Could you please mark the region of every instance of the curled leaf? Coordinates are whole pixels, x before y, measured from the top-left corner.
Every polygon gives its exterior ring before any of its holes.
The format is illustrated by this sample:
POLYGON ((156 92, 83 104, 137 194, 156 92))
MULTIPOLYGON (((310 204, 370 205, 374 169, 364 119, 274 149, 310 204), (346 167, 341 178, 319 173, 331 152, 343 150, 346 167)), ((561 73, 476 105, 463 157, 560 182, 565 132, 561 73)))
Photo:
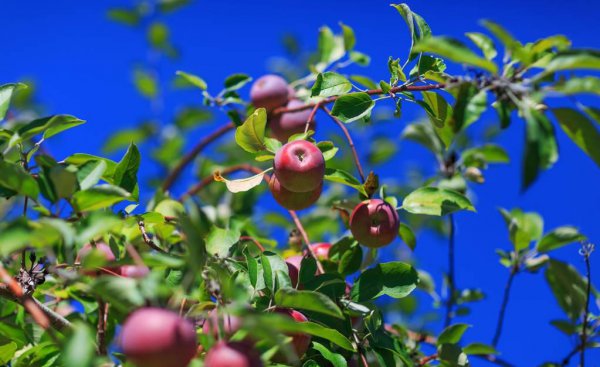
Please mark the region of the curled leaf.
POLYGON ((244 192, 249 190, 259 185, 262 181, 265 173, 271 170, 273 168, 270 168, 256 175, 249 177, 241 179, 231 180, 226 179, 221 175, 220 171, 215 171, 213 175, 214 180, 220 182, 224 182, 226 185, 228 190, 233 193, 244 192))

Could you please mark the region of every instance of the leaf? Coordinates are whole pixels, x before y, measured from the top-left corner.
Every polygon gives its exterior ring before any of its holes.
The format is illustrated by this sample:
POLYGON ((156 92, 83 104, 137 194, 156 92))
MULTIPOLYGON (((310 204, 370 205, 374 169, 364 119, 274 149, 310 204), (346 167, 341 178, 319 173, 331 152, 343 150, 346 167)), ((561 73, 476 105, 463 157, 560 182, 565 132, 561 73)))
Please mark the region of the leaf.
POLYGON ((261 263, 264 273, 264 281, 267 288, 273 292, 279 287, 280 289, 284 286, 291 286, 291 282, 288 275, 288 267, 285 261, 278 255, 269 251, 264 251, 261 255, 261 263))
POLYGON ((469 32, 465 34, 477 47, 481 49, 486 59, 493 60, 497 56, 497 52, 494 44, 491 38, 482 33, 474 32, 469 32))
POLYGON ((39 186, 35 179, 19 165, 14 164, 1 160, 0 161, 0 187, 7 189, 25 196, 27 196, 35 199, 39 194, 39 186))
POLYGON ((403 130, 402 134, 402 138, 410 140, 415 142, 421 145, 431 151, 435 155, 440 157, 444 149, 444 145, 440 137, 435 133, 431 124, 414 123, 409 125, 403 130))
POLYGON ((459 343, 464 333, 470 326, 470 325, 462 323, 451 325, 445 328, 438 337, 437 342, 438 347, 443 344, 455 344, 459 343))
POLYGON ((348 92, 352 89, 352 84, 343 76, 334 72, 319 73, 315 82, 311 90, 311 96, 319 96, 326 97, 340 95, 344 94, 348 92))
POLYGON ((541 170, 549 169, 558 159, 558 146, 556 140, 553 126, 545 115, 538 111, 532 108, 527 108, 524 113, 526 124, 526 139, 524 156, 523 161, 523 167, 522 190, 525 191, 537 178, 541 170))
POLYGON ((34 120, 23 126, 17 131, 22 140, 27 140, 39 134, 42 134, 43 138, 47 139, 63 131, 84 123, 85 121, 79 119, 73 116, 67 115, 55 115, 34 120))
POLYGON ((236 244, 239 240, 241 235, 240 231, 234 228, 223 229, 216 226, 212 226, 208 235, 206 239, 206 249, 208 253, 217 256, 221 258, 227 258, 227 257, 232 246, 236 244))
POLYGON ((312 346, 315 350, 319 351, 324 358, 331 363, 333 367, 347 367, 348 364, 345 357, 340 354, 331 351, 323 345, 315 341, 312 341, 312 346))
POLYGON ((369 89, 377 89, 378 87, 376 83, 368 77, 361 75, 352 75, 351 74, 350 79, 360 84, 361 84, 369 89))
POLYGON ((478 91, 472 84, 461 84, 455 103, 451 123, 453 130, 456 133, 465 129, 473 123, 478 120, 481 115, 487 108, 487 92, 483 90, 478 91))
POLYGON ((268 169, 258 174, 247 178, 233 180, 229 180, 221 176, 220 172, 216 171, 213 175, 214 180, 220 182, 224 182, 228 190, 233 193, 243 192, 248 191, 262 183, 265 173, 272 169, 268 169))
POLYGON ((600 134, 592 121, 579 111, 569 108, 554 108, 552 111, 562 129, 571 139, 582 150, 600 167, 600 134))
POLYGON ((486 344, 480 343, 471 343, 463 348, 463 352, 467 354, 468 355, 491 355, 498 354, 498 353, 494 347, 486 344))
POLYGON ((340 319, 344 319, 344 315, 336 304, 329 298, 325 295, 321 293, 313 291, 297 290, 290 288, 283 288, 278 290, 275 296, 275 303, 280 307, 285 308, 305 310, 331 316, 340 319))
POLYGON ((330 28, 326 26, 324 26, 319 29, 318 46, 317 45, 318 58, 321 63, 327 64, 333 60, 335 44, 335 38, 330 28))
POLYGON ((503 147, 493 144, 486 144, 484 145, 464 150, 461 157, 462 163, 466 166, 473 166, 481 168, 485 168, 490 163, 507 163, 511 160, 503 147))
POLYGON ((177 75, 191 85, 197 87, 203 91, 207 90, 207 83, 200 77, 196 75, 181 71, 177 71, 176 74, 177 75))
POLYGON ((546 66, 545 71, 541 74, 546 74, 558 71, 582 69, 596 70, 600 70, 600 51, 583 49, 572 50, 562 51, 556 54, 552 60, 546 66))
POLYGON ((496 64, 486 59, 479 57, 459 41, 447 37, 437 36, 432 36, 419 41, 414 48, 414 52, 428 52, 441 56, 459 63, 475 66, 495 74, 497 73, 497 68, 496 64))
POLYGON ((107 165, 105 161, 90 161, 79 167, 79 168, 76 174, 80 189, 82 190, 86 190, 92 187, 97 184, 102 177, 107 168, 107 165))
POLYGON ((399 235, 403 242, 406 243, 409 248, 413 251, 415 250, 416 246, 416 237, 411 228, 407 225, 403 223, 400 223, 399 231, 399 235))
POLYGON ((137 11, 124 8, 113 8, 108 10, 108 17, 114 21, 127 25, 132 26, 137 26, 140 22, 140 16, 137 11))
POLYGON ((340 25, 342 29, 343 34, 344 46, 345 51, 349 51, 353 49, 355 45, 356 41, 354 32, 352 28, 351 27, 340 22, 340 25))
POLYGON ((53 188, 57 198, 69 198, 77 189, 78 183, 76 174, 72 170, 66 169, 60 165, 56 165, 49 170, 49 177, 52 183, 53 188))
POLYGON ((453 109, 440 94, 433 92, 422 92, 423 97, 423 101, 417 101, 425 110, 432 124, 436 134, 444 144, 445 147, 449 147, 454 139, 454 132, 452 126, 449 125, 453 114, 453 109))
POLYGON ((21 88, 26 88, 26 84, 16 83, 9 84, 5 84, 0 86, 0 121, 4 119, 10 105, 11 99, 15 91, 21 88))
POLYGON ((591 76, 585 77, 576 77, 570 78, 560 83, 558 83, 552 88, 555 90, 565 95, 569 95, 589 93, 590 94, 600 95, 600 78, 591 76))
POLYGON ((383 295, 387 295, 394 298, 402 298, 408 296, 416 287, 419 282, 418 274, 414 268, 408 264, 400 262, 388 262, 386 263, 380 263, 362 272, 352 288, 351 296, 354 301, 361 302, 375 299, 383 295))
POLYGON ((330 168, 326 168, 325 172, 324 179, 331 182, 340 183, 355 189, 364 195, 366 195, 365 189, 361 182, 357 180, 354 176, 347 172, 339 169, 330 168))
POLYGON ((343 122, 348 123, 362 118, 370 114, 371 109, 374 107, 375 103, 367 93, 361 92, 357 92, 344 95, 338 98, 335 102, 331 112, 332 115, 338 118, 343 122))
POLYGON ((519 209, 514 209, 510 212, 503 209, 499 209, 508 227, 510 239, 517 251, 527 248, 531 242, 539 239, 543 233, 543 219, 538 213, 532 212, 524 212, 519 209))
POLYGON ((259 108, 240 126, 236 128, 235 139, 238 145, 247 152, 256 153, 265 149, 265 133, 267 118, 266 110, 263 108, 259 108))
POLYGON ((128 192, 121 188, 116 186, 106 184, 108 185, 101 185, 93 187, 87 190, 76 192, 72 198, 72 202, 75 208, 80 212, 96 210, 108 207, 127 199, 131 196, 128 192))
POLYGON ((404 210, 414 214, 420 214, 441 216, 452 213, 459 210, 463 210, 476 211, 467 197, 458 192, 451 190, 432 187, 422 187, 412 192, 404 198, 402 206, 404 210))
POLYGON ((515 59, 520 61, 526 65, 530 64, 531 58, 530 54, 525 51, 521 43, 515 39, 508 31, 498 24, 488 20, 482 21, 482 25, 490 31, 497 39, 501 41, 505 48, 507 53, 507 56, 511 56, 515 59))
POLYGON ((438 357, 442 363, 441 365, 445 367, 466 367, 470 365, 467 355, 463 351, 459 345, 455 344, 442 344, 438 346, 438 357))
POLYGON ((71 334, 67 339, 61 354, 61 360, 65 366, 91 367, 94 365, 95 351, 95 341, 94 334, 90 327, 82 322, 77 322, 73 324, 71 334))
POLYGON ((571 320, 578 320, 585 307, 587 282, 577 271, 573 266, 551 258, 545 272, 545 276, 546 280, 550 286, 554 295, 560 306, 565 312, 571 320))
POLYGON ((142 292, 136 280, 131 278, 111 276, 103 276, 96 278, 92 285, 93 294, 100 296, 113 307, 121 312, 128 313, 132 310, 142 306, 145 302, 144 294, 142 292))
POLYGON ((137 177, 137 173, 140 167, 141 157, 139 150, 135 144, 131 144, 123 157, 116 167, 113 177, 113 184, 114 184, 122 188, 132 195, 132 199, 137 201, 139 192, 137 177))
POLYGON ((225 90, 228 91, 233 91, 239 89, 251 81, 253 81, 251 77, 245 74, 234 74, 229 76, 228 76, 225 81, 225 90))
POLYGON ((415 43, 418 37, 415 31, 415 26, 413 14, 411 10, 407 4, 401 3, 403 4, 391 4, 391 6, 395 8, 404 19, 409 29, 411 40, 411 44, 409 53, 411 53, 415 43))
POLYGON ((140 94, 145 97, 151 99, 155 98, 158 94, 158 84, 156 79, 154 75, 149 72, 138 67, 134 71, 133 77, 135 86, 140 94))
POLYGON ((570 226, 561 226, 544 235, 540 241, 536 244, 536 250, 541 253, 546 252, 562 247, 571 243, 582 241, 587 237, 580 233, 577 228, 570 226))
POLYGON ((0 363, 7 365, 11 360, 14 356, 16 351, 17 351, 17 344, 14 342, 10 342, 8 343, 0 346, 0 363))
POLYGON ((141 144, 158 132, 158 126, 153 122, 144 122, 131 129, 125 129, 119 130, 110 136, 102 147, 102 151, 105 153, 111 153, 122 149, 129 146, 131 144, 141 144))

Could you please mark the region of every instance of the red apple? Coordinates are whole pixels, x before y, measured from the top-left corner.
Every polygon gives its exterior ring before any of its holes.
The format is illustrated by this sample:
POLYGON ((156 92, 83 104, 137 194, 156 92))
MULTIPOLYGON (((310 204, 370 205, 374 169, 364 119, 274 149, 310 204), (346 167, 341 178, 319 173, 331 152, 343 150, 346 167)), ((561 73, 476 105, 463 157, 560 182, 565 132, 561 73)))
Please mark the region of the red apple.
MULTIPOLYGON (((298 358, 301 358, 305 354, 308 349, 310 345, 311 340, 311 336, 307 334, 296 333, 288 335, 292 337, 292 345, 295 351, 298 358)), ((276 312, 281 314, 286 315, 298 322, 306 322, 309 320, 303 314, 295 310, 289 309, 276 309, 276 312)))
POLYGON ((316 243, 311 245, 311 248, 319 261, 328 260, 329 258, 328 254, 330 249, 333 246, 329 243, 316 243))
POLYGON ((208 316, 205 321, 203 327, 203 334, 211 334, 214 338, 218 338, 219 330, 220 325, 223 327, 223 332, 226 337, 230 336, 236 333, 240 329, 241 325, 241 320, 237 317, 232 315, 226 314, 220 314, 216 308, 209 312, 208 316), (221 321, 218 319, 222 318, 222 323, 223 324, 219 324, 221 321))
POLYGON ((220 341, 211 348, 208 352, 205 359, 204 364, 205 367, 262 367, 263 365, 259 353, 246 343, 240 342, 228 342, 220 341))
MULTIPOLYGON (((285 144, 291 136, 295 134, 299 134, 304 132, 306 124, 311 114, 311 109, 306 109, 301 111, 285 113, 272 117, 269 121, 269 125, 272 136, 285 144)), ((287 103, 286 108, 296 108, 305 105, 301 100, 293 99, 287 103)), ((315 126, 314 120, 309 123, 309 129, 314 130, 315 126)))
POLYGON ((289 190, 282 186, 276 176, 272 174, 269 184, 269 188, 274 198, 280 205, 289 210, 301 210, 307 208, 316 202, 319 198, 321 194, 323 186, 323 181, 315 190, 304 192, 294 192, 289 190))
POLYGON ((121 276, 129 278, 143 278, 147 276, 148 275, 150 271, 148 267, 139 265, 122 265, 120 268, 120 272, 121 276))
POLYGON ((386 245, 390 243, 396 238, 400 224, 398 215, 395 209, 391 205, 384 201, 379 199, 371 199, 362 202, 355 207, 350 217, 350 229, 355 239, 361 244, 371 248, 378 248, 386 245))
POLYGON ((280 149, 277 152, 274 159, 274 174, 278 179, 280 184, 288 190, 295 192, 306 192, 315 190, 322 185, 325 169, 325 162, 322 152, 313 144, 304 140, 298 140, 286 144, 280 149))
POLYGON ((120 336, 120 341, 123 352, 137 367, 186 367, 197 353, 196 333, 192 324, 171 311, 158 308, 142 308, 131 314, 124 323, 120 336))
POLYGON ((254 106, 257 108, 264 107, 268 112, 286 104, 289 97, 288 83, 281 76, 269 74, 261 77, 254 82, 250 91, 250 98, 254 106))
MULTIPOLYGON (((78 252, 75 261, 76 264, 81 264, 84 260, 94 249, 98 251, 108 264, 109 263, 116 260, 116 258, 114 254, 108 245, 102 242, 98 242, 94 245, 89 243, 84 245, 78 252)), ((86 269, 81 272, 86 275, 91 276, 99 275, 104 273, 109 274, 113 272, 117 274, 121 273, 117 267, 106 266, 105 268, 103 265, 103 269, 108 270, 105 272, 100 269, 96 270, 92 270, 86 269)))

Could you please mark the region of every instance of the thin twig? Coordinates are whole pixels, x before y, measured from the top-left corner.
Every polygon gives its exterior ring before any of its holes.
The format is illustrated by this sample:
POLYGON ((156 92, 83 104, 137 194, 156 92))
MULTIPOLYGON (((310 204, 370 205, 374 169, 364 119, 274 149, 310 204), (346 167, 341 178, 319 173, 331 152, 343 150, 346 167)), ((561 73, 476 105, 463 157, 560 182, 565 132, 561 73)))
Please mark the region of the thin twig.
POLYGON ((437 359, 438 358, 438 354, 436 353, 429 356, 424 357, 418 362, 418 366, 424 366, 428 364, 428 363, 437 359))
POLYGON ((318 258, 310 245, 311 243, 305 230, 300 220, 295 211, 290 210, 288 211, 294 222, 303 239, 306 248, 311 257, 315 259, 317 268, 317 274, 324 274, 324 269, 318 258))
POLYGON ((108 303, 104 302, 100 297, 98 300, 98 312, 97 333, 96 337, 98 345, 98 353, 101 355, 107 355, 106 336, 106 329, 108 309, 108 303))
POLYGON ((328 108, 323 106, 322 108, 333 120, 340 128, 343 132, 349 145, 352 152, 356 167, 363 183, 365 182, 364 172, 361 165, 353 140, 350 135, 348 130, 345 125, 341 121, 331 114, 331 112, 328 108))
POLYGON ((492 344, 495 348, 498 345, 502 331, 504 320, 505 315, 507 307, 509 300, 511 288, 515 277, 519 270, 517 264, 511 268, 509 277, 505 286, 503 298, 500 310, 496 328, 493 339, 492 344))
POLYGON ((162 190, 166 191, 171 188, 171 187, 187 165, 192 162, 197 155, 201 153, 204 148, 214 141, 228 132, 235 129, 235 125, 232 121, 227 123, 216 130, 199 141, 197 145, 192 148, 192 150, 185 155, 181 159, 169 174, 162 185, 162 190))
POLYGON ((455 258, 454 254, 455 246, 455 226, 454 217, 451 213, 448 218, 449 222, 449 232, 448 267, 448 293, 446 303, 446 312, 444 324, 444 327, 448 327, 452 319, 455 297, 455 291, 456 287, 455 282, 455 258))
POLYGON ((594 245, 590 243, 585 243, 582 248, 581 253, 584 258, 586 269, 586 277, 587 281, 586 292, 586 300, 583 318, 582 326, 581 339, 580 343, 581 347, 580 354, 580 367, 584 367, 585 363, 585 352, 587 341, 587 331, 589 315, 589 309, 591 290, 591 276, 590 255, 594 249, 594 245))
POLYGON ((152 249, 162 253, 168 253, 157 245, 149 236, 146 231, 144 222, 142 221, 138 221, 138 226, 142 235, 142 237, 145 243, 152 249))
POLYGON ((305 126, 304 133, 307 133, 309 129, 310 123, 313 121, 317 111, 321 105, 321 102, 316 102, 318 103, 315 103, 313 108, 310 113, 307 119, 305 126))

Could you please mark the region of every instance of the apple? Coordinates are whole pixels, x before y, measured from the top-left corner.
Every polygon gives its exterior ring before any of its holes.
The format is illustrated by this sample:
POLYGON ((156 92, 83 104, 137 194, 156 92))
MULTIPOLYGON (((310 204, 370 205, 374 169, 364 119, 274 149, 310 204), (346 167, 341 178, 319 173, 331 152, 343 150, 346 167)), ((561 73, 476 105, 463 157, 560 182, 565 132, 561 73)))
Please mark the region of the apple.
MULTIPOLYGON (((108 245, 102 242, 98 242, 94 245, 89 243, 84 245, 78 252, 75 261, 76 264, 81 264, 84 260, 94 249, 98 251, 107 263, 117 260, 114 254, 108 245)), ((106 266, 108 267, 102 267, 110 272, 104 272, 100 269, 96 270, 84 269, 82 273, 89 276, 94 276, 99 275, 104 273, 109 274, 113 272, 118 274, 120 271, 118 267, 114 267, 106 266)))
POLYGON ((125 320, 120 336, 120 342, 124 355, 138 367, 186 367, 197 353, 197 346, 196 333, 192 324, 171 311, 163 309, 150 307, 138 309, 125 320))
POLYGON ((330 249, 333 246, 329 243, 316 243, 311 245, 311 248, 319 261, 328 260, 329 258, 328 254, 330 249))
POLYGON ((286 104, 289 97, 288 83, 281 77, 277 75, 270 74, 258 78, 253 84, 250 91, 250 98, 253 105, 257 108, 263 107, 269 112, 286 104))
POLYGON ((220 341, 208 351, 204 363, 204 367, 262 367, 263 364, 257 351, 249 344, 242 342, 230 342, 220 341))
POLYGON ((289 274, 292 285, 292 286, 297 287, 298 285, 299 277, 299 273, 303 256, 299 255, 296 255, 286 258, 286 264, 288 268, 288 274, 289 274))
POLYGON ((211 334, 215 338, 219 338, 219 329, 220 325, 223 327, 223 332, 225 336, 230 336, 236 333, 240 329, 241 325, 241 320, 237 317, 232 315, 226 314, 219 314, 217 308, 210 311, 204 323, 203 328, 203 334, 211 334), (219 324, 220 322, 220 316, 222 319, 222 324, 219 324))
POLYGON ((150 271, 148 267, 140 265, 122 265, 120 268, 120 272, 121 276, 129 278, 142 278, 146 277, 149 273, 150 271))
POLYGON ((288 190, 295 192, 307 192, 316 190, 322 184, 325 171, 325 162, 322 152, 313 144, 304 140, 297 140, 286 144, 276 152, 273 165, 274 169, 274 176, 276 176, 280 184, 288 190))
MULTIPOLYGON (((306 124, 311 114, 311 109, 306 109, 301 111, 285 113, 272 117, 269 121, 269 125, 272 136, 283 143, 286 143, 291 136, 295 134, 299 134, 304 132, 306 124)), ((286 108, 296 108, 305 105, 301 100, 293 99, 287 103, 286 108)), ((315 127, 314 120, 309 123, 309 129, 314 131, 315 127)))
POLYGON ((395 209, 391 205, 384 201, 379 199, 371 199, 362 202, 355 207, 350 216, 350 229, 355 239, 361 244, 371 248, 377 248, 382 247, 390 243, 396 238, 400 224, 398 215, 395 209))
POLYGON ((315 190, 304 192, 294 192, 289 190, 282 186, 276 176, 272 174, 269 184, 269 188, 274 198, 280 205, 289 210, 301 210, 307 208, 316 202, 319 198, 321 194, 323 186, 323 181, 315 190))
MULTIPOLYGON (((300 358, 305 354, 308 349, 310 345, 311 340, 311 336, 307 334, 296 333, 292 334, 287 334, 292 337, 292 345, 295 351, 298 358, 300 358)), ((309 320, 303 314, 295 310, 291 309, 276 309, 275 312, 285 315, 293 319, 298 322, 306 322, 309 320)))

